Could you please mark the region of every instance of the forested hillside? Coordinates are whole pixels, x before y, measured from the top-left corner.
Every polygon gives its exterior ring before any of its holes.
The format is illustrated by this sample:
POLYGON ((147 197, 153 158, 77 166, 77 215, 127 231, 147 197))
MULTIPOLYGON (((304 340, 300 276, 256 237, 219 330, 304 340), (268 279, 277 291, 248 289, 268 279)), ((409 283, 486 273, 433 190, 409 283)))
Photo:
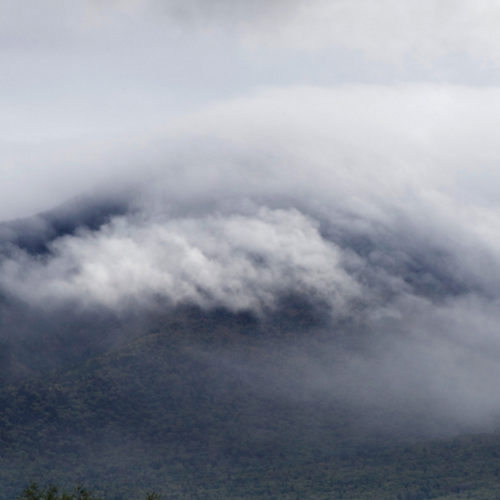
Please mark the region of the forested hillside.
MULTIPOLYGON (((491 499, 500 493, 500 435, 469 436, 439 440, 419 440, 417 434, 405 434, 395 420, 383 426, 374 413, 368 416, 344 400, 301 393, 301 370, 295 364, 295 376, 290 367, 290 352, 283 349, 282 338, 287 335, 286 323, 264 335, 256 319, 219 313, 210 316, 192 311, 157 326, 158 331, 134 342, 124 348, 56 372, 3 387, 0 393, 1 499, 13 499, 29 482, 54 483, 67 487, 82 482, 102 498, 139 498, 154 489, 165 499, 232 499, 236 498, 293 499, 381 499, 468 498, 491 499)), ((295 336, 301 321, 307 323, 307 315, 296 318, 295 336)))

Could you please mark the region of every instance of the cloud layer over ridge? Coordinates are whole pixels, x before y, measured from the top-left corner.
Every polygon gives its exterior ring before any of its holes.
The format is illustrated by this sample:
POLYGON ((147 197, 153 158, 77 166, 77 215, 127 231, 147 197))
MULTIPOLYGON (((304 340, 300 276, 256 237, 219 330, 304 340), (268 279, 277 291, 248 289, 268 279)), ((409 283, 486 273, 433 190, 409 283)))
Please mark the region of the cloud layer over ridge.
POLYGON ((354 86, 331 89, 306 87, 266 90, 252 97, 230 101, 182 119, 171 127, 168 148, 158 141, 144 161, 154 166, 133 177, 126 196, 126 208, 103 219, 100 225, 50 236, 43 254, 4 241, 5 255, 0 265, 0 283, 3 295, 36 310, 57 310, 71 305, 82 310, 136 308, 193 304, 210 309, 221 307, 235 312, 251 311, 259 315, 272 313, 287 295, 299 296, 329 312, 333 327, 340 319, 368 341, 370 356, 348 355, 322 368, 312 363, 303 381, 317 390, 355 392, 363 405, 388 398, 397 406, 424 405, 455 425, 472 426, 491 424, 500 410, 496 388, 499 372, 496 353, 500 353, 500 339, 497 334, 500 266, 499 241, 500 207, 491 168, 500 158, 497 139, 500 93, 495 89, 477 90, 445 85, 405 85, 397 86, 354 86))
POLYGON ((499 167, 500 91, 497 87, 500 10, 494 2, 383 1, 167 1, 49 2, 42 8, 31 0, 3 3, 0 10, 2 65, 0 127, 4 157, 0 174, 0 219, 31 215, 87 191, 83 209, 70 205, 25 221, 4 222, 0 227, 0 342, 47 330, 33 328, 43 316, 51 327, 74 315, 122 315, 185 305, 272 317, 287 297, 300 298, 323 313, 327 332, 321 363, 305 354, 290 357, 290 374, 296 361, 303 367, 303 386, 312 392, 349 399, 365 408, 430 412, 442 427, 477 430, 493 427, 500 413, 496 382, 499 378, 500 222, 499 167), (350 345, 334 346, 340 334, 357 339, 350 345))

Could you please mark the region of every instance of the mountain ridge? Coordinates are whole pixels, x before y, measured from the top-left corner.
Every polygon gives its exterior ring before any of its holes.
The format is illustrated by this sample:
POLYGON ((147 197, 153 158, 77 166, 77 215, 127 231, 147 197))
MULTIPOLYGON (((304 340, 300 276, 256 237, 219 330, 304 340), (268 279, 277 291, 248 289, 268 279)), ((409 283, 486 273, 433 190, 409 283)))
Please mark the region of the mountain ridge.
MULTIPOLYGON (((490 499, 498 483, 500 435, 495 434, 421 441, 409 436, 391 436, 391 429, 367 428, 359 412, 338 400, 292 394, 299 381, 286 379, 291 374, 277 335, 273 341, 255 334, 256 324, 247 318, 226 316, 225 327, 204 336, 198 316, 198 330, 189 322, 144 336, 119 349, 60 370, 3 387, 0 391, 1 499, 10 499, 32 480, 68 485, 81 481, 106 499, 135 498, 153 489, 167 499, 277 498, 281 499, 314 498, 388 499, 461 498, 464 493, 478 494, 472 498, 490 499), (466 470, 469 481, 463 479, 466 470)), ((204 331, 212 329, 207 319, 204 331)))

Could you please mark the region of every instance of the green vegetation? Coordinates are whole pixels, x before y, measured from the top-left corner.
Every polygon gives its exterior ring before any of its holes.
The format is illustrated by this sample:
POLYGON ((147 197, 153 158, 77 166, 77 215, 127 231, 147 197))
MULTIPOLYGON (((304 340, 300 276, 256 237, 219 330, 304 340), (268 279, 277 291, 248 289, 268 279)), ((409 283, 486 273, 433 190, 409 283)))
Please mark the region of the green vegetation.
POLYGON ((39 487, 37 483, 33 483, 25 489, 19 498, 19 500, 97 500, 94 496, 92 492, 79 485, 72 491, 60 491, 58 487, 54 485, 42 488, 39 487))
MULTIPOLYGON (((88 490, 81 485, 77 485, 73 491, 63 490, 61 491, 57 486, 53 485, 41 488, 37 483, 33 483, 28 487, 26 488, 18 499, 19 500, 100 500, 95 497, 93 492, 88 490)), ((151 492, 146 495, 145 500, 159 500, 159 496, 155 493, 151 492)))
POLYGON ((57 372, 0 388, 0 500, 13 500, 32 480, 43 486, 30 496, 25 491, 23 500, 86 500, 93 490, 95 497, 109 500, 145 498, 150 491, 156 491, 163 500, 303 499, 418 500, 430 498, 491 500, 500 497, 500 436, 495 434, 433 440, 402 439, 392 427, 367 427, 367 416, 333 398, 297 396, 300 386, 291 379, 284 380, 281 368, 284 363, 281 331, 262 337, 253 323, 244 318, 218 320, 216 332, 211 322, 199 319, 195 329, 192 322, 158 325, 158 332, 136 341, 122 349, 57 372), (73 484, 85 484, 88 490, 71 490, 73 484), (51 484, 61 485, 50 498, 51 484))

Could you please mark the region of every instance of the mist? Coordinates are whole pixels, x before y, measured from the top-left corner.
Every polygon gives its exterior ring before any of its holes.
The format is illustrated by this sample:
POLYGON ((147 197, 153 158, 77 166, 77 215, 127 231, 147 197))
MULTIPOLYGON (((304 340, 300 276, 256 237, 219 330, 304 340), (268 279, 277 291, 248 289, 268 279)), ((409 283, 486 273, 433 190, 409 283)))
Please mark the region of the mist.
MULTIPOLYGON (((278 375, 268 367, 257 366, 276 380, 292 380, 287 391, 299 398, 318 397, 343 400, 364 413, 370 408, 379 423, 389 417, 412 426, 424 412, 439 432, 492 429, 496 424, 500 409, 496 386, 500 340, 497 333, 499 292, 499 206, 491 168, 500 158, 496 137, 500 95, 496 89, 477 90, 448 85, 354 86, 327 89, 311 87, 263 90, 249 97, 231 100, 178 120, 158 139, 133 158, 137 166, 118 182, 35 218, 3 224, 0 283, 4 306, 2 337, 8 345, 17 336, 35 336, 50 330, 71 339, 71 324, 99 324, 87 344, 96 347, 133 338, 145 320, 137 319, 126 335, 110 325, 158 314, 193 305, 207 312, 223 309, 233 314, 248 313, 265 323, 280 315, 287 297, 297 297, 322 318, 297 338, 288 325, 290 340, 279 347, 286 355, 278 375), (300 368, 300 381, 290 376, 300 368)), ((85 339, 88 326, 79 329, 85 339)))
MULTIPOLYGON (((275 381, 266 388, 302 402, 312 397, 344 402, 366 416, 368 427, 391 421, 430 434, 492 430, 498 423, 500 400, 496 386, 499 374, 500 227, 499 162, 500 91, 498 87, 499 8, 489 2, 470 3, 327 1, 302 2, 146 1, 75 2, 71 8, 55 0, 42 9, 30 0, 2 4, 2 88, 0 202, 0 336, 4 378, 34 374, 120 346, 142 334, 158 319, 191 307, 204 313, 245 314, 272 330, 294 308, 306 307, 312 319, 305 328, 286 323, 284 338, 268 348, 281 360, 276 367, 245 361, 245 373, 275 381), (43 338, 56 338, 43 361, 34 347, 43 338)), ((238 357, 226 354, 228 375, 239 376, 238 357)))

